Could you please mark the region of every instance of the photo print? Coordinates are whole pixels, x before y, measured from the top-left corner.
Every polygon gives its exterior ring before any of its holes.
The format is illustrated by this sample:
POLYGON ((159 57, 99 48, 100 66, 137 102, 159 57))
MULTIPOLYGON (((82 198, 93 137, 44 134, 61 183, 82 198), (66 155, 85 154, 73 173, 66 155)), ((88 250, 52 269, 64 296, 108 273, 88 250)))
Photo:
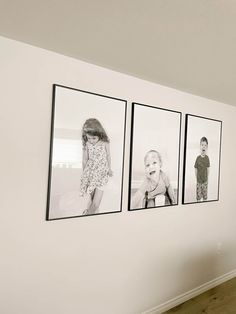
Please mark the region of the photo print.
POLYGON ((131 137, 130 165, 129 186, 129 193, 128 210, 137 210, 175 205, 178 205, 179 179, 179 166, 180 144, 181 118, 181 113, 179 112, 138 103, 132 103, 132 110, 131 137))
POLYGON ((59 85, 53 85, 53 98, 50 154, 48 188, 47 209, 46 219, 50 220, 73 217, 94 215, 118 212, 122 211, 122 194, 124 159, 124 147, 126 112, 126 101, 119 99, 59 85))
POLYGON ((219 200, 220 163, 221 147, 222 121, 212 119, 188 114, 186 115, 185 136, 184 163, 183 184, 183 192, 182 203, 185 204, 214 201, 219 200))

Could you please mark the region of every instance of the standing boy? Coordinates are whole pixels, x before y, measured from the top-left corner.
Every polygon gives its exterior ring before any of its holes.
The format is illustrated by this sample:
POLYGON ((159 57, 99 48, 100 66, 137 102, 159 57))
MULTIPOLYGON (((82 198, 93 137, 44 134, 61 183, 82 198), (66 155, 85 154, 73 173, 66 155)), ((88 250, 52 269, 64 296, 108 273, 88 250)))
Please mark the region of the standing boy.
POLYGON ((208 194, 208 182, 209 172, 210 162, 209 158, 207 154, 208 145, 208 141, 206 137, 202 137, 200 141, 200 151, 201 153, 196 159, 194 167, 195 167, 195 173, 197 182, 196 187, 196 198, 198 202, 202 200, 206 201, 208 197, 207 192, 208 194))

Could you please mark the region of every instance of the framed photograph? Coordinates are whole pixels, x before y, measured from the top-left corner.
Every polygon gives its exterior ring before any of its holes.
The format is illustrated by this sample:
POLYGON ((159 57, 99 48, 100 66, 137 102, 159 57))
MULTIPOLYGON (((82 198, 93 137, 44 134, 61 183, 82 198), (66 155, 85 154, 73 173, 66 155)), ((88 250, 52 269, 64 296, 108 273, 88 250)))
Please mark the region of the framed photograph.
POLYGON ((53 85, 53 95, 49 170, 48 189, 47 208, 46 219, 49 220, 82 216, 87 216, 119 212, 122 210, 122 199, 124 156, 124 146, 127 102, 124 100, 59 85, 53 85))
POLYGON ((186 115, 185 136, 184 161, 183 182, 183 189, 182 204, 188 204, 202 202, 219 201, 220 162, 221 150, 222 125, 222 121, 189 114, 186 115))
POLYGON ((180 139, 181 125, 181 113, 176 111, 159 108, 145 104, 133 103, 132 108, 131 139, 130 164, 129 185, 129 193, 128 210, 137 210, 167 206, 178 205, 179 179, 180 139))

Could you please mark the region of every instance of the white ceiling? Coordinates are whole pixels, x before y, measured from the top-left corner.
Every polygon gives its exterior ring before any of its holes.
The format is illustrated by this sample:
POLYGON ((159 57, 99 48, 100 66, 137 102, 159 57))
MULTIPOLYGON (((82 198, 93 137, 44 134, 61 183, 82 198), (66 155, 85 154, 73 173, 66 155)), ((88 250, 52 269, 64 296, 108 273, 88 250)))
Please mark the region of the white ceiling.
POLYGON ((236 106, 236 0, 230 0, 92 0, 0 0, 0 35, 24 42, 125 73, 205 97, 231 104, 236 106))

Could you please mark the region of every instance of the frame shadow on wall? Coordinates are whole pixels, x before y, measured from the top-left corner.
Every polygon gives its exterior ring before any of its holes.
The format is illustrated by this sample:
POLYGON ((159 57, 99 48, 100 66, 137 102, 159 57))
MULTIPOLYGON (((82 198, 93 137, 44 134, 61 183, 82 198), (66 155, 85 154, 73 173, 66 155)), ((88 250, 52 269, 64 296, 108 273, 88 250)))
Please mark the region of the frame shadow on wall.
POLYGON ((202 202, 219 201, 220 170, 221 144, 222 132, 222 121, 194 115, 188 114, 186 115, 185 134, 184 157, 182 202, 182 204, 189 204, 202 202))
POLYGON ((174 205, 178 205, 179 183, 180 144, 181 124, 181 112, 165 109, 143 104, 136 103, 132 103, 131 139, 130 150, 129 196, 128 199, 128 210, 139 210, 149 208, 154 208, 174 205))
POLYGON ((48 186, 47 208, 46 219, 51 220, 65 218, 120 212, 122 208, 123 172, 124 166, 124 147, 126 120, 126 112, 127 102, 124 100, 63 86, 54 84, 53 93, 50 154, 48 186), (97 209, 93 204, 99 204, 97 209))

